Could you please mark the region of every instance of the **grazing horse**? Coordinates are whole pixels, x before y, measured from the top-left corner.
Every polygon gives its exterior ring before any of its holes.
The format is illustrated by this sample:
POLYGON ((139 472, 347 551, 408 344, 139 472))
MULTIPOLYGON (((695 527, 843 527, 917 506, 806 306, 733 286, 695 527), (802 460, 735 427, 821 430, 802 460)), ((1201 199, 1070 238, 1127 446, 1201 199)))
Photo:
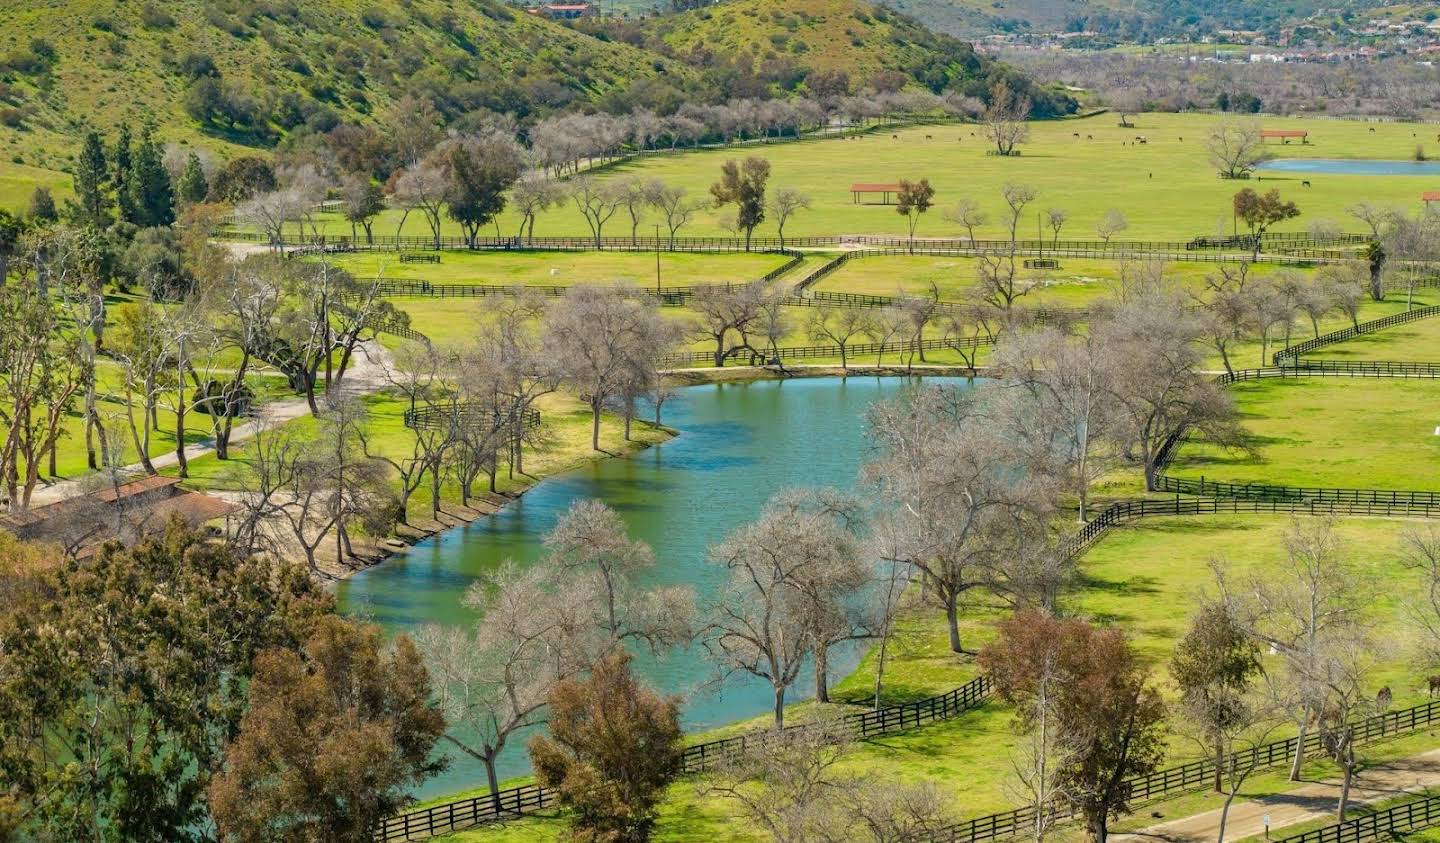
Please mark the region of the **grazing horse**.
POLYGON ((927 141, 929 140, 932 140, 932 136, 928 134, 924 136, 927 141))
POLYGON ((1086 138, 1088 140, 1093 140, 1093 135, 1087 133, 1086 138))
POLYGON ((1073 138, 1077 138, 1076 139, 1080 138, 1080 133, 1076 132, 1077 133, 1073 133, 1073 138))
POLYGON ((1302 182, 1302 187, 1308 188, 1311 187, 1311 183, 1309 180, 1305 180, 1303 181, 1302 182))
POLYGON ((896 134, 892 134, 892 140, 898 140, 898 135, 896 134))
POLYGON ((1376 703, 1378 710, 1382 713, 1388 711, 1392 702, 1392 693, 1389 686, 1384 686, 1378 692, 1376 698, 1376 703))
POLYGON ((1428 677, 1428 696, 1433 698, 1440 689, 1440 676, 1431 675, 1433 676, 1428 677))

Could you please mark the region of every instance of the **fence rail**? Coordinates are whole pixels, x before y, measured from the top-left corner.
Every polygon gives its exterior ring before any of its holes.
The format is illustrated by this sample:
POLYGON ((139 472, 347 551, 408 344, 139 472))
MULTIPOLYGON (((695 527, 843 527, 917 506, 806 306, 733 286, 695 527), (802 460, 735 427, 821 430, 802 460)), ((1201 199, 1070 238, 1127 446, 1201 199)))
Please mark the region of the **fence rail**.
POLYGON ((1327 334, 1277 351, 1273 356, 1273 363, 1277 366, 1289 365, 1288 360, 1296 359, 1316 349, 1405 323, 1440 315, 1440 305, 1410 310, 1367 322, 1327 334))
MULTIPOLYGON (((1011 837, 1033 829, 1038 811, 1032 806, 975 818, 952 825, 936 833, 928 833, 908 838, 909 843, 979 843, 1011 837)), ((1210 757, 1127 780, 1125 784, 1133 801, 1140 804, 1202 787, 1212 781, 1217 762, 1210 757)), ((1440 720, 1440 701, 1432 701, 1418 706, 1361 720, 1351 726, 1356 742, 1368 742, 1400 735, 1426 728, 1440 720)), ((1293 757, 1298 739, 1293 737, 1232 754, 1225 759, 1226 764, 1237 762, 1246 767, 1252 760, 1261 766, 1275 766, 1293 757)), ((1073 819, 1077 813, 1067 805, 1048 806, 1048 818, 1058 820, 1073 819)), ((1303 747, 1306 754, 1322 749, 1322 736, 1313 732, 1306 736, 1303 747)), ((1333 838, 1303 841, 1305 843, 1337 843, 1333 838)), ((1344 838, 1344 843, 1352 843, 1351 838, 1344 838)))
POLYGON ((1339 823, 1281 838, 1275 843, 1369 843, 1380 840, 1389 840, 1402 833, 1415 831, 1440 825, 1440 796, 1430 796, 1394 806, 1339 823))
MULTIPOLYGON (((752 237, 748 242, 742 237, 600 237, 586 236, 524 237, 478 237, 473 240, 454 235, 381 235, 364 239, 341 235, 313 235, 276 241, 264 233, 232 229, 221 234, 221 239, 268 244, 276 247, 336 251, 518 250, 541 251, 734 252, 818 248, 857 248, 891 250, 891 254, 974 254, 980 252, 1008 252, 1013 248, 1017 254, 1081 257, 1118 257, 1130 254, 1164 254, 1179 260, 1192 260, 1205 253, 1233 260, 1240 255, 1224 255, 1225 250, 1253 251, 1251 238, 1196 238, 1186 241, 1055 240, 1033 239, 1019 240, 952 238, 917 238, 865 235, 828 235, 793 237, 752 237)), ((1322 260, 1327 248, 1364 241, 1362 235, 1342 235, 1337 239, 1316 239, 1306 234, 1279 235, 1267 234, 1260 241, 1260 250, 1313 248, 1322 260)))
MULTIPOLYGON (((986 336, 879 343, 846 344, 843 355, 847 361, 870 355, 951 349, 956 350, 970 350, 994 345, 995 335, 986 336)), ((817 345, 776 347, 774 354, 781 360, 794 360, 841 357, 841 347, 838 343, 817 345)), ((657 368, 683 368, 698 364, 715 364, 716 354, 710 351, 691 351, 666 354, 657 359, 657 368)), ((728 350, 725 359, 740 358, 748 361, 748 365, 760 365, 766 362, 770 349, 743 347, 728 350)))
MULTIPOLYGON (((375 829, 375 839, 383 842, 417 840, 478 825, 512 818, 553 804, 554 792, 537 785, 524 785, 489 795, 477 796, 388 817, 375 829)), ((944 694, 917 701, 849 714, 841 718, 841 726, 859 738, 878 737, 951 718, 982 705, 991 694, 992 686, 988 677, 980 676, 944 694)), ((692 745, 685 748, 682 758, 684 772, 692 774, 702 772, 741 755, 749 745, 773 736, 774 732, 755 732, 692 745)), ((813 723, 786 727, 787 732, 814 728, 813 723)))
MULTIPOLYGON (((458 402, 450 405, 413 408, 406 410, 403 416, 404 428, 415 430, 444 430, 467 426, 486 419, 490 420, 490 430, 495 431, 514 426, 516 415, 514 411, 500 409, 487 402, 458 402)), ((523 411, 523 425, 526 430, 537 429, 541 423, 541 416, 538 410, 531 408, 523 411)))

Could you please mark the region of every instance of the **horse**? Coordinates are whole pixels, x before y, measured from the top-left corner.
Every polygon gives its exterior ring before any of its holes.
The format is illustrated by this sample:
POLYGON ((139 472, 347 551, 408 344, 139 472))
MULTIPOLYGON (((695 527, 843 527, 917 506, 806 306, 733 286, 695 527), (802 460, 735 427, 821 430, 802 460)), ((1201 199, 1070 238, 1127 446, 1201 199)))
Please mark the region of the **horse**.
POLYGON ((1440 675, 1433 675, 1428 678, 1428 696, 1433 698, 1440 689, 1440 675))
POLYGON ((1310 181, 1309 180, 1305 180, 1303 181, 1302 182, 1302 187, 1309 188, 1312 186, 1310 181))
POLYGON ((892 134, 892 140, 898 140, 898 135, 896 134, 892 134))
POLYGON ((1376 698, 1376 704, 1379 711, 1383 713, 1389 710, 1392 700, 1392 693, 1389 686, 1384 686, 1378 692, 1376 698))
POLYGON ((929 140, 932 140, 932 136, 928 134, 924 136, 927 141, 929 140))

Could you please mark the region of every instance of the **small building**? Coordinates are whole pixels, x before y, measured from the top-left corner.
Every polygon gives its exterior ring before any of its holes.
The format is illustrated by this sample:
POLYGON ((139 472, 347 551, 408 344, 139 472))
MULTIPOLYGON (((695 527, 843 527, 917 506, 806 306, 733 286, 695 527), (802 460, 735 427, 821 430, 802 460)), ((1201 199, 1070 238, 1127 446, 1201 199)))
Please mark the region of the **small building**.
POLYGON ((567 3, 563 4, 547 4, 529 8, 530 13, 556 20, 573 20, 592 16, 596 14, 596 7, 589 3, 567 3))
POLYGON ((895 204, 891 199, 892 195, 898 193, 901 186, 897 183, 854 183, 849 187, 852 194, 852 204, 875 204, 888 205, 895 204), (862 196, 873 196, 877 194, 881 195, 881 200, 877 202, 871 201, 862 203, 862 196))
POLYGON ((1423 202, 1428 206, 1432 203, 1440 202, 1440 191, 1424 191, 1421 197, 1423 202))
POLYGON ((172 519, 176 517, 193 529, 231 514, 239 508, 228 501, 180 488, 181 479, 161 476, 146 476, 22 512, 0 515, 0 528, 26 541, 48 542, 59 545, 67 555, 81 559, 93 555, 106 541, 117 540, 126 545, 134 544, 146 537, 163 532, 172 519))
POLYGON ((1308 144, 1308 131, 1303 130, 1283 129, 1262 129, 1260 133, 1262 140, 1279 139, 1282 143, 1287 144, 1293 139, 1297 139, 1303 144, 1308 144))

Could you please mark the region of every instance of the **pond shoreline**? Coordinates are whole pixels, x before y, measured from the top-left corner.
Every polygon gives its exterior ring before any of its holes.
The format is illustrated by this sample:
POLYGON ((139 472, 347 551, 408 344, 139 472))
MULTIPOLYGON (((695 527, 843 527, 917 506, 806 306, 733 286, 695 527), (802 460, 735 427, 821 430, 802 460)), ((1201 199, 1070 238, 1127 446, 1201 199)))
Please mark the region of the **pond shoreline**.
MULTIPOLYGON (((439 519, 414 517, 409 524, 401 525, 392 535, 376 541, 357 544, 356 564, 325 571, 332 581, 340 581, 410 552, 418 544, 492 515, 521 498, 545 479, 576 470, 587 462, 598 459, 626 459, 672 439, 682 432, 661 424, 660 428, 668 435, 655 442, 629 442, 623 451, 592 454, 588 459, 572 462, 557 471, 541 475, 526 475, 520 488, 511 493, 477 495, 468 506, 457 503, 441 505, 439 519)), ((828 364, 803 364, 779 368, 771 366, 742 366, 669 370, 662 373, 673 387, 805 378, 892 377, 977 377, 984 371, 956 365, 922 364, 909 367, 898 365, 852 365, 847 368, 828 364)))

